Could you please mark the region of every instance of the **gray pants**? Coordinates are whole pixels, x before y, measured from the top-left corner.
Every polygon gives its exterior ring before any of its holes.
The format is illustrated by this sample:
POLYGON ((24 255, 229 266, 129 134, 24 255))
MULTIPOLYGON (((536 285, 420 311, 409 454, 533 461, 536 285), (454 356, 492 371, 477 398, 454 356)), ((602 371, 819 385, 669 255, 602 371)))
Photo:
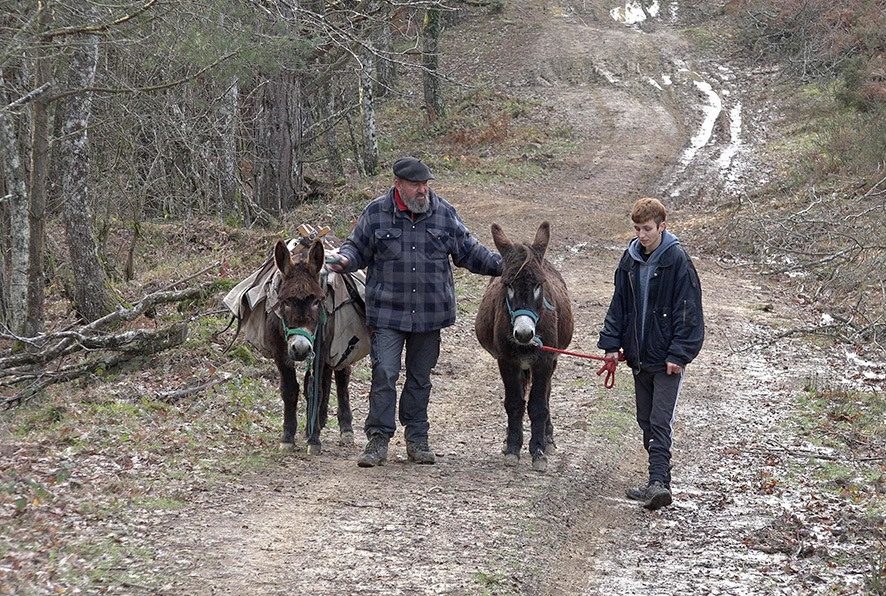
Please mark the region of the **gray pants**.
POLYGON ((399 402, 399 421, 405 428, 404 433, 407 441, 427 441, 429 428, 428 415, 428 404, 432 385, 430 374, 438 359, 440 348, 440 330, 418 333, 404 332, 388 329, 374 329, 371 338, 371 354, 372 376, 370 395, 370 407, 365 426, 366 435, 381 434, 390 438, 396 430, 395 417, 397 402, 396 387, 399 376, 404 345, 406 350, 406 376, 399 402))
POLYGON ((664 371, 656 372, 640 371, 634 373, 637 419, 643 434, 643 444, 648 454, 649 464, 649 482, 657 480, 669 487, 671 479, 670 473, 674 423, 676 407, 685 371, 685 367, 682 373, 669 375, 664 371))

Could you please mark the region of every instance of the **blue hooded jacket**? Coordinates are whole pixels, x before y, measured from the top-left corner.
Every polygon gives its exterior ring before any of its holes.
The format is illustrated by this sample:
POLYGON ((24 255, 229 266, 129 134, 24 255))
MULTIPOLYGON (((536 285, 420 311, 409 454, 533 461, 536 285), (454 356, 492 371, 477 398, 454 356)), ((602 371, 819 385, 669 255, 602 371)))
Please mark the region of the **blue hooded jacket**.
POLYGON ((693 264, 674 235, 664 230, 660 246, 644 261, 638 239, 633 239, 623 254, 614 277, 615 290, 600 335, 598 347, 607 352, 623 350, 627 363, 635 370, 661 371, 666 369, 666 363, 670 362, 684 367, 696 357, 703 344, 704 328, 700 282, 693 264))

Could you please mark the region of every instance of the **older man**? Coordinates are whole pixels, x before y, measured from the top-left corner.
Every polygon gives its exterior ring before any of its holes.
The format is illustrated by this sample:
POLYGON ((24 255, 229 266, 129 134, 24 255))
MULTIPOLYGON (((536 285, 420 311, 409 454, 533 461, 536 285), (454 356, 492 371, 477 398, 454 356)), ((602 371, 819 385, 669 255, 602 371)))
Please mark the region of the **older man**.
POLYGON ((339 256, 328 265, 332 270, 345 272, 367 268, 366 287, 367 323, 372 330, 371 345, 372 377, 370 395, 370 407, 365 426, 368 442, 357 464, 362 467, 373 467, 386 462, 389 441, 396 429, 395 416, 397 405, 396 385, 401 369, 401 360, 405 346, 406 376, 399 402, 399 420, 404 429, 408 460, 421 464, 434 464, 437 458, 428 441, 428 406, 431 388, 430 374, 439 357, 441 329, 454 324, 456 313, 455 288, 449 256, 456 265, 478 274, 494 276, 502 274, 501 257, 484 246, 468 231, 453 206, 429 188, 428 182, 434 178, 426 164, 414 157, 403 157, 393 164, 394 182, 388 193, 375 199, 364 209, 353 231, 339 251, 339 256))

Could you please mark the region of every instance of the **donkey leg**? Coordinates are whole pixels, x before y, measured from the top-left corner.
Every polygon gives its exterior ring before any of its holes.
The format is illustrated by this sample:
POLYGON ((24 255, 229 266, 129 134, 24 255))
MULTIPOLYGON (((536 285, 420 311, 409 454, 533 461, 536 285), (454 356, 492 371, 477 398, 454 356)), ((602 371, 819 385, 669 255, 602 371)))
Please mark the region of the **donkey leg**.
POLYGON ((506 440, 503 449, 505 465, 514 467, 518 464, 523 441, 523 420, 525 409, 524 389, 526 372, 521 370, 519 366, 510 364, 499 360, 499 367, 505 390, 504 406, 508 419, 506 440))
POLYGON ((528 407, 531 429, 531 434, 529 446, 529 450, 532 457, 532 468, 537 471, 545 471, 547 467, 547 458, 545 454, 547 426, 550 422, 550 411, 548 401, 548 397, 550 389, 551 367, 547 366, 537 367, 533 372, 533 383, 529 394, 528 407))
POLYGON ((354 436, 352 422, 353 418, 350 404, 349 389, 349 385, 351 374, 351 366, 347 366, 346 368, 335 371, 335 375, 337 402, 337 415, 339 426, 341 441, 346 444, 354 444, 354 436))
POLYGON ((283 402, 283 433, 280 445, 280 449, 292 449, 294 446, 294 439, 297 428, 297 415, 296 411, 299 388, 298 379, 294 370, 287 366, 282 366, 278 365, 280 376, 280 389, 283 402))

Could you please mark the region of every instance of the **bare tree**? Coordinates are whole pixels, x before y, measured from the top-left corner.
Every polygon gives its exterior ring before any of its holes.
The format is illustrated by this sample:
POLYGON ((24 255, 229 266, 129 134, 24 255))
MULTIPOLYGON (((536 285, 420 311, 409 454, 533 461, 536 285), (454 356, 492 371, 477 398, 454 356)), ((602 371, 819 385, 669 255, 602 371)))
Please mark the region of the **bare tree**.
MULTIPOLYGON (((83 92, 67 97, 63 130, 62 149, 64 168, 62 184, 64 217, 66 237, 74 279, 74 303, 79 314, 86 322, 92 322, 109 313, 114 304, 99 257, 93 233, 93 217, 88 185, 88 157, 87 152, 88 128, 91 117, 91 92, 83 92)), ((86 35, 80 44, 74 48, 69 70, 68 89, 90 89, 94 82, 98 58, 98 36, 86 35)))

